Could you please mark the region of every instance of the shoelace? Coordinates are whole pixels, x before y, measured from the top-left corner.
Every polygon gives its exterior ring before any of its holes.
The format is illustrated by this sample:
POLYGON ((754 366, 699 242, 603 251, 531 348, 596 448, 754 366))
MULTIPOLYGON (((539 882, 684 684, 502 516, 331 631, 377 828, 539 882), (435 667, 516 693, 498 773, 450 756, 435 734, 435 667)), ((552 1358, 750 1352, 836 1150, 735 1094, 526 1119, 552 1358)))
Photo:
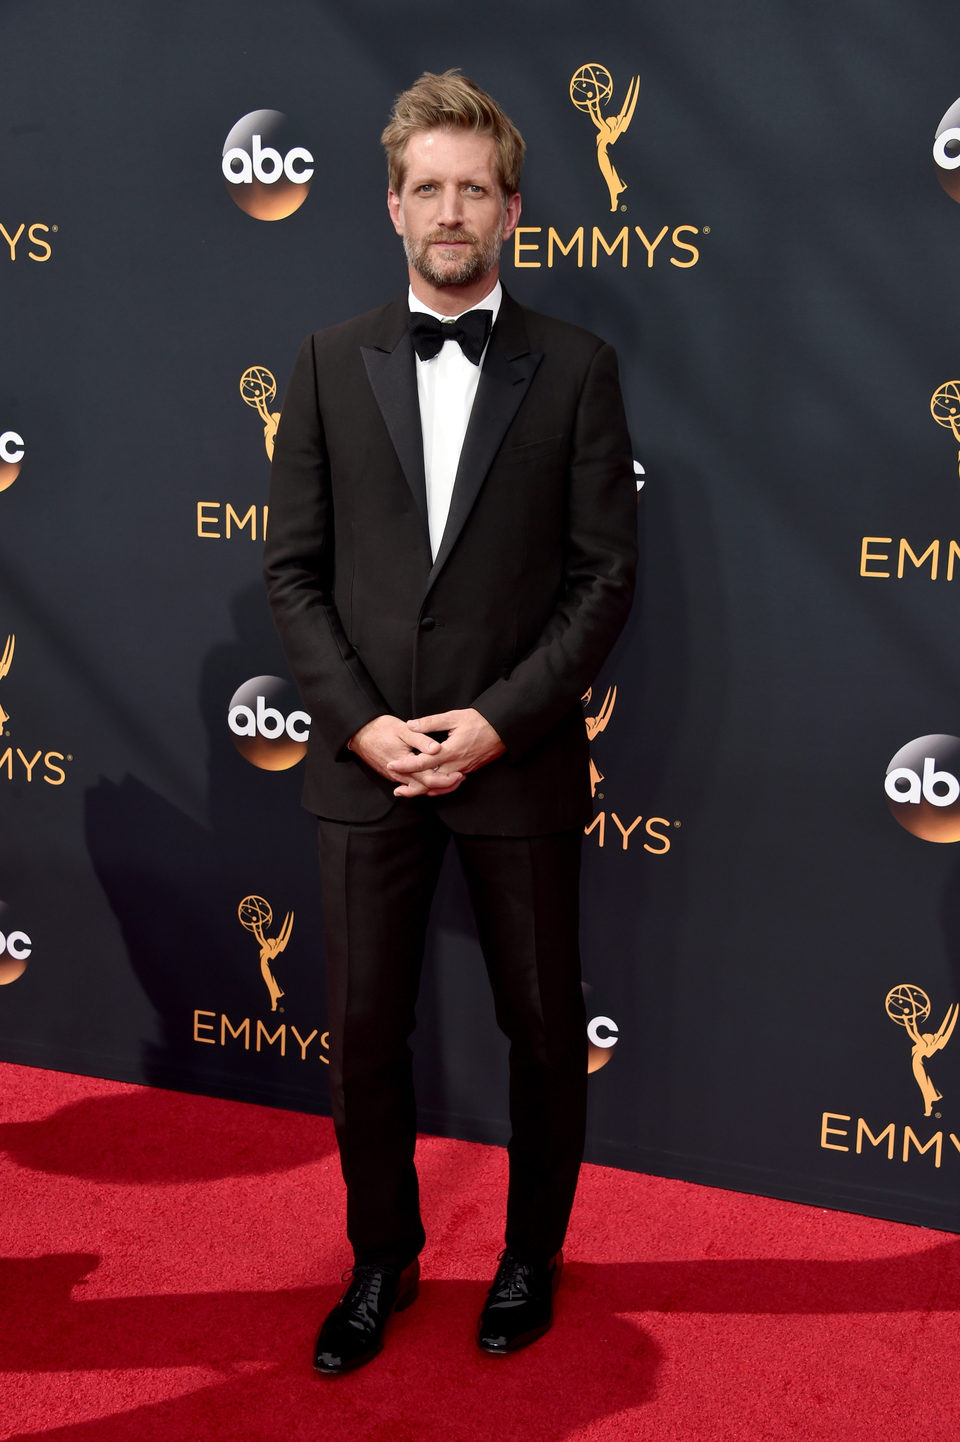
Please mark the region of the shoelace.
POLYGON ((376 1314, 386 1273, 383 1267, 367 1264, 360 1264, 342 1274, 341 1280, 351 1282, 348 1291, 344 1295, 344 1301, 349 1297, 349 1307, 365 1321, 372 1321, 376 1314))
POLYGON ((498 1300, 509 1301, 525 1298, 529 1295, 528 1266, 510 1253, 506 1251, 499 1256, 500 1265, 495 1282, 493 1294, 498 1300))

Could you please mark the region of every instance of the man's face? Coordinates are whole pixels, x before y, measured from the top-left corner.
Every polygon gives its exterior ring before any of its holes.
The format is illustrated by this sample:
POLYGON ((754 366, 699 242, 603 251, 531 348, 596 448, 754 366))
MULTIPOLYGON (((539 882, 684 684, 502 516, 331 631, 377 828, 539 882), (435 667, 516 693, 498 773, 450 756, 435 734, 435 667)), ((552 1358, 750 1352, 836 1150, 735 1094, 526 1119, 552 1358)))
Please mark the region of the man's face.
POLYGON ((497 175, 495 143, 490 135, 436 129, 413 133, 406 147, 406 175, 400 194, 388 191, 388 208, 411 268, 433 287, 468 286, 488 275, 497 265, 502 241, 512 235, 520 215, 520 198, 518 193, 504 200, 497 175))

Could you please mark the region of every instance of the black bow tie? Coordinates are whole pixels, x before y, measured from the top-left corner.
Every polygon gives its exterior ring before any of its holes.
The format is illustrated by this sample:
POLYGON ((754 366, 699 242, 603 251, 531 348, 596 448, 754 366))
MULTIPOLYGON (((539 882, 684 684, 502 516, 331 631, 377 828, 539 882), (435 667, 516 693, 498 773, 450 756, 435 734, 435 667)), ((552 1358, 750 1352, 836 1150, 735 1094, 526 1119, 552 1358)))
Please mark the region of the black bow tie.
POLYGON ((476 309, 467 312, 454 321, 443 321, 423 312, 411 312, 409 318, 409 330, 416 353, 421 360, 429 360, 437 356, 446 340, 454 340, 459 343, 464 354, 475 366, 479 364, 490 333, 492 322, 491 310, 476 309))

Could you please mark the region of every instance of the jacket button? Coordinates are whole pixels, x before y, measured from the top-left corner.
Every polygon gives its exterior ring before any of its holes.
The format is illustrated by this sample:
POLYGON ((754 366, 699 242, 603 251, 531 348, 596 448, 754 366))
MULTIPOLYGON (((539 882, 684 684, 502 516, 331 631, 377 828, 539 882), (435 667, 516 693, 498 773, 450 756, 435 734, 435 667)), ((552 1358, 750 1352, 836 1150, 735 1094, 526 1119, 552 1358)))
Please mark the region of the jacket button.
POLYGON ((427 616, 422 619, 419 624, 421 631, 430 631, 434 629, 436 625, 435 618, 427 616))

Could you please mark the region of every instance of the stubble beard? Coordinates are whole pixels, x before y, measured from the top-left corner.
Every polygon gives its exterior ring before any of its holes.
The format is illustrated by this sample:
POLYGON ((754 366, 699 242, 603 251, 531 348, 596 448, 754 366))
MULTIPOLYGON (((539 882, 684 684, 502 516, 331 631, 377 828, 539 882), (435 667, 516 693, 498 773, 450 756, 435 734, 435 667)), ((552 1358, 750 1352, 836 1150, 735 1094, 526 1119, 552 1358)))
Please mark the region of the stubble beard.
POLYGON ((409 264, 422 278, 435 287, 466 286, 478 281, 488 274, 498 262, 503 239, 502 226, 483 242, 469 232, 436 232, 415 242, 403 236, 404 251, 409 264), (448 239, 452 242, 469 245, 473 248, 462 255, 456 252, 441 264, 444 252, 437 256, 432 248, 448 239))

